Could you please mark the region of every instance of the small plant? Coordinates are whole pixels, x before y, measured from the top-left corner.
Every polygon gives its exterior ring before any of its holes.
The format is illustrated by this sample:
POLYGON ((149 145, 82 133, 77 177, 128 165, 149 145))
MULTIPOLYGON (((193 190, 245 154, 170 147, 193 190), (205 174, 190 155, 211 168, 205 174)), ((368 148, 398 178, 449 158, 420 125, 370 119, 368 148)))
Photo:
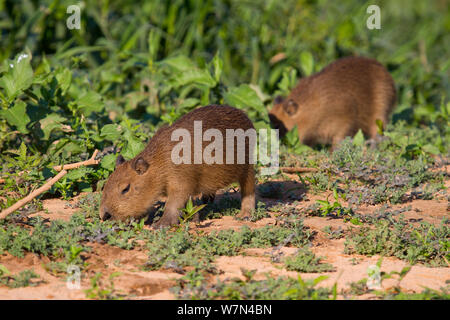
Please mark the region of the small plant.
POLYGON ((180 223, 181 225, 185 225, 189 220, 191 220, 194 215, 201 210, 207 205, 205 204, 204 204, 197 206, 193 206, 193 203, 191 197, 190 197, 187 203, 185 208, 181 209, 184 214, 179 218, 180 223))
POLYGON ((7 268, 0 264, 0 285, 4 285, 10 288, 15 288, 32 286, 36 286, 45 281, 31 281, 34 279, 38 279, 40 278, 34 271, 30 270, 26 270, 22 271, 15 275, 11 275, 11 274, 7 268))
POLYGON ((316 200, 316 202, 320 205, 318 209, 321 212, 322 216, 327 216, 331 214, 336 214, 338 217, 342 215, 351 215, 352 211, 350 208, 345 208, 339 201, 339 195, 336 189, 333 189, 333 196, 335 200, 333 203, 330 203, 328 199, 326 200, 316 200))
POLYGON ((334 267, 330 264, 326 263, 321 263, 322 257, 316 257, 315 254, 306 248, 302 248, 297 251, 294 255, 286 258, 284 263, 287 269, 293 271, 313 273, 328 272, 333 271, 334 267))
POLYGON ((121 298, 117 293, 114 287, 114 279, 122 273, 116 272, 108 276, 109 283, 108 285, 104 285, 101 278, 102 274, 97 272, 91 279, 91 287, 85 290, 86 297, 90 299, 103 300, 112 300, 110 299, 116 300, 121 298))
POLYGON ((341 226, 337 230, 333 230, 331 226, 325 226, 323 229, 323 231, 328 239, 339 239, 343 237, 344 237, 344 232, 341 226))
POLYGON ((251 212, 251 216, 250 221, 254 222, 260 220, 264 218, 270 217, 269 213, 264 202, 259 201, 257 204, 257 208, 253 211, 251 212))

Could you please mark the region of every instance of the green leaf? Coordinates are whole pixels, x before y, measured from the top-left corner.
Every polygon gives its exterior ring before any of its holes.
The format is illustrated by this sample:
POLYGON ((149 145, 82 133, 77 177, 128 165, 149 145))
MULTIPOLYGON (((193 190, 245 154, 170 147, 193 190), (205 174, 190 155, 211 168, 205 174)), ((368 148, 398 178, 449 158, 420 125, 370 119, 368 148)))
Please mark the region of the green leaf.
POLYGON ((29 132, 26 126, 30 121, 30 119, 26 113, 26 103, 20 100, 15 103, 14 107, 4 110, 0 110, 0 116, 5 119, 9 125, 16 127, 18 131, 25 134, 29 132))
POLYGON ((179 72, 183 72, 191 70, 196 68, 196 65, 187 57, 183 55, 179 55, 179 56, 169 58, 162 61, 162 64, 165 64, 169 66, 179 72))
POLYGON ((78 104, 78 108, 85 116, 89 116, 92 112, 97 112, 95 113, 101 112, 104 106, 103 104, 101 95, 93 91, 89 91, 83 95, 77 100, 76 101, 77 106, 78 104))
POLYGON ((93 169, 92 168, 82 167, 78 167, 80 168, 73 169, 68 172, 66 176, 66 178, 67 178, 74 181, 82 178, 86 176, 88 172, 93 171, 93 169))
POLYGON ((55 76, 59 85, 60 85, 61 93, 64 96, 69 88, 71 84, 72 78, 72 74, 69 69, 65 68, 64 68, 57 70, 56 76, 55 76))
POLYGON ((31 55, 26 53, 22 53, 17 56, 13 61, 9 63, 9 67, 8 71, 4 76, 0 78, 0 85, 5 91, 9 102, 13 101, 20 94, 29 87, 30 87, 33 81, 33 71, 30 64, 31 55))
POLYGON ((364 136, 361 129, 359 129, 357 133, 355 135, 353 139, 353 145, 358 146, 363 146, 365 141, 364 136))
POLYGON ((126 145, 121 153, 122 154, 124 158, 128 160, 133 158, 139 154, 145 147, 144 143, 136 137, 132 135, 131 131, 126 131, 124 135, 124 139, 127 141, 126 145))
POLYGON ((303 51, 300 55, 300 61, 301 67, 305 75, 308 76, 312 74, 313 73, 314 65, 314 60, 312 54, 308 51, 303 51))
POLYGON ((215 86, 216 82, 207 70, 194 69, 190 69, 184 71, 177 76, 174 81, 174 85, 177 87, 184 86, 188 84, 192 84, 203 85, 210 88, 215 86))
POLYGON ((422 149, 424 151, 427 153, 429 153, 435 155, 439 155, 441 153, 438 147, 435 146, 430 144, 427 144, 423 146, 422 149))
POLYGON ((108 124, 104 126, 103 127, 101 130, 100 136, 104 138, 106 140, 114 142, 115 141, 121 137, 123 131, 122 130, 121 126, 117 124, 108 124))
POLYGON ((266 110, 263 103, 256 93, 249 85, 243 84, 238 87, 234 87, 229 89, 224 95, 224 99, 226 103, 230 105, 241 109, 245 109, 251 107, 259 111, 266 110))
POLYGON ((53 113, 44 118, 39 121, 42 132, 43 131, 44 135, 43 140, 48 140, 52 131, 56 129, 61 129, 62 125, 63 122, 67 120, 67 119, 55 113, 53 113))
POLYGON ((313 278, 313 282, 314 286, 323 281, 329 278, 329 276, 323 275, 318 277, 314 279, 313 278))
POLYGON ((27 157, 27 150, 26 146, 24 142, 22 142, 19 148, 19 157, 21 161, 25 162, 27 157))
POLYGON ((108 170, 113 171, 115 168, 115 163, 118 155, 114 154, 109 154, 105 156, 104 156, 101 161, 100 163, 101 167, 102 167, 108 170))
POLYGON ((10 272, 5 266, 0 264, 0 277, 3 276, 7 276, 11 273, 10 272))
POLYGON ((383 127, 383 121, 379 119, 376 119, 377 131, 377 132, 379 135, 383 135, 384 132, 383 127))
POLYGON ((219 52, 218 54, 217 52, 212 61, 214 68, 214 78, 216 82, 219 82, 222 72, 223 68, 223 61, 219 56, 219 52))

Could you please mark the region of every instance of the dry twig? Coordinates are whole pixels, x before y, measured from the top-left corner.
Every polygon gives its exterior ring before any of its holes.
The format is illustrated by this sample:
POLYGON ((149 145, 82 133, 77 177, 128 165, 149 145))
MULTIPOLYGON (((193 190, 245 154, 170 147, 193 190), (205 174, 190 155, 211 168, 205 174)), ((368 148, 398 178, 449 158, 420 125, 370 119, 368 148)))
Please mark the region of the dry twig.
POLYGON ((0 219, 3 219, 11 213, 17 210, 23 206, 28 203, 41 194, 47 191, 60 179, 69 171, 66 170, 77 168, 84 165, 91 165, 98 164, 100 160, 94 160, 99 150, 95 150, 91 158, 88 160, 76 163, 61 166, 57 166, 53 167, 56 171, 60 171, 56 176, 47 181, 44 185, 37 189, 27 196, 1 212, 0 213, 0 219))
POLYGON ((314 168, 300 167, 281 167, 280 170, 285 173, 301 173, 314 172, 318 172, 318 169, 314 168))

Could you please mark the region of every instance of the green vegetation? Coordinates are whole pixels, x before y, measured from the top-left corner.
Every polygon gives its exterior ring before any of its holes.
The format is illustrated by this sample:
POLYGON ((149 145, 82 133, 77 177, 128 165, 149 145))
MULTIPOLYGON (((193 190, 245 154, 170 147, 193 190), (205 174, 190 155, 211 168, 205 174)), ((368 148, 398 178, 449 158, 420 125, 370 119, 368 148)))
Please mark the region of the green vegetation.
POLYGON ((0 285, 6 286, 10 288, 18 288, 22 287, 35 286, 44 281, 31 281, 34 279, 38 279, 40 278, 34 271, 30 270, 24 270, 15 275, 11 275, 8 269, 2 265, 0 265, 0 285))
MULTIPOLYGON (((170 269, 185 275, 173 290, 179 298, 212 299, 333 299, 338 289, 315 287, 324 277, 309 280, 268 277, 264 280, 254 280, 252 271, 243 270, 244 280, 219 281, 214 285, 203 280, 219 272, 214 260, 219 256, 245 255, 248 248, 273 248, 272 261, 297 272, 324 272, 333 270, 307 249, 317 233, 303 225, 303 218, 349 221, 349 229, 325 227, 322 234, 331 241, 345 237, 345 252, 351 254, 394 256, 411 264, 420 263, 432 266, 446 266, 450 260, 449 226, 445 219, 440 225, 408 223, 398 216, 412 207, 391 208, 414 200, 449 199, 445 185, 448 175, 445 171, 450 153, 450 36, 450 8, 445 2, 378 1, 382 17, 380 31, 366 28, 368 1, 351 0, 344 3, 323 0, 249 1, 230 0, 112 1, 84 1, 81 7, 80 30, 70 30, 67 26, 69 0, 0 1, 0 160, 0 210, 9 207, 55 175, 54 166, 88 159, 97 148, 100 165, 71 170, 46 193, 0 222, 0 253, 22 258, 29 252, 50 259, 44 269, 55 275, 65 275, 68 266, 74 264, 86 271, 93 243, 114 246, 125 250, 142 249, 149 255, 143 270, 170 269), (245 111, 258 129, 269 128, 268 112, 276 95, 286 96, 300 77, 311 75, 338 58, 349 55, 361 55, 375 58, 385 65, 394 78, 398 93, 397 104, 389 123, 379 127, 378 141, 367 141, 360 132, 348 138, 332 153, 324 146, 308 147, 300 144, 296 130, 290 131, 280 142, 280 166, 317 168, 317 172, 298 175, 302 194, 297 196, 298 188, 285 188, 284 181, 291 179, 282 173, 269 177, 257 175, 259 196, 265 201, 260 201, 247 224, 272 216, 277 223, 254 229, 246 226, 239 229, 204 232, 188 226, 195 213, 205 220, 238 215, 241 199, 230 191, 205 206, 191 201, 185 206, 179 227, 157 231, 149 229, 145 220, 124 222, 100 221, 98 215, 101 188, 113 170, 118 154, 129 160, 138 154, 157 130, 197 107, 209 104, 229 104, 245 111), (76 204, 66 204, 79 210, 67 222, 27 216, 41 210, 43 197, 56 197, 68 200, 86 191, 76 204), (300 249, 294 256, 281 259, 281 246, 291 246, 300 249), (361 214, 360 207, 380 206, 369 214, 361 214), (317 197, 308 203, 310 195, 317 197)), ((120 298, 113 286, 113 276, 104 282, 101 274, 95 274, 85 295, 95 299, 120 298)), ((398 291, 376 294, 379 299, 449 299, 447 288, 439 292, 427 289, 421 293, 407 293, 398 291)), ((12 275, 0 264, 0 284, 12 287, 38 284, 34 273, 28 270, 12 275)), ((364 279, 352 285, 350 295, 357 295, 369 292, 364 279)))
POLYGON ((401 219, 390 226, 391 222, 387 220, 381 220, 376 222, 374 228, 364 226, 357 230, 352 230, 350 236, 346 238, 345 247, 345 253, 355 253, 369 255, 379 254, 385 256, 394 256, 407 261, 412 264, 420 262, 429 264, 432 266, 447 266, 450 256, 450 230, 444 219, 439 227, 427 223, 422 223, 416 228, 401 219))
POLYGON ((334 269, 332 265, 326 263, 324 264, 319 262, 323 259, 320 257, 316 257, 314 253, 304 247, 303 249, 299 249, 295 255, 291 257, 286 258, 285 263, 287 270, 297 271, 302 272, 310 272, 310 273, 314 272, 318 273, 323 272, 333 271, 334 269))
POLYGON ((179 285, 171 290, 181 299, 209 299, 254 300, 272 300, 276 299, 297 300, 318 300, 331 299, 335 298, 336 286, 332 289, 324 288, 316 288, 316 285, 328 277, 320 276, 313 280, 303 280, 300 276, 296 279, 285 277, 274 278, 267 274, 266 280, 252 280, 255 271, 242 270, 243 275, 247 278, 245 281, 237 278, 226 282, 219 281, 212 285, 205 285, 202 276, 194 272, 190 273, 179 281, 179 285))

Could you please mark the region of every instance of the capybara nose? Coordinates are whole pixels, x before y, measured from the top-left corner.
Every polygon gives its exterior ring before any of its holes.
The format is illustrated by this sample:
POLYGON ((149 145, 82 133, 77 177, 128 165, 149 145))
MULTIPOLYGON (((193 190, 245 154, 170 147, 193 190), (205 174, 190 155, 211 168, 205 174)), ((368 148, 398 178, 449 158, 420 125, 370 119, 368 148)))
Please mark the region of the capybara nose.
POLYGON ((105 221, 111 219, 112 216, 107 210, 103 209, 102 209, 100 213, 100 216, 101 220, 105 221))
POLYGON ((102 218, 103 222, 104 221, 108 220, 113 216, 107 212, 106 211, 102 218))

